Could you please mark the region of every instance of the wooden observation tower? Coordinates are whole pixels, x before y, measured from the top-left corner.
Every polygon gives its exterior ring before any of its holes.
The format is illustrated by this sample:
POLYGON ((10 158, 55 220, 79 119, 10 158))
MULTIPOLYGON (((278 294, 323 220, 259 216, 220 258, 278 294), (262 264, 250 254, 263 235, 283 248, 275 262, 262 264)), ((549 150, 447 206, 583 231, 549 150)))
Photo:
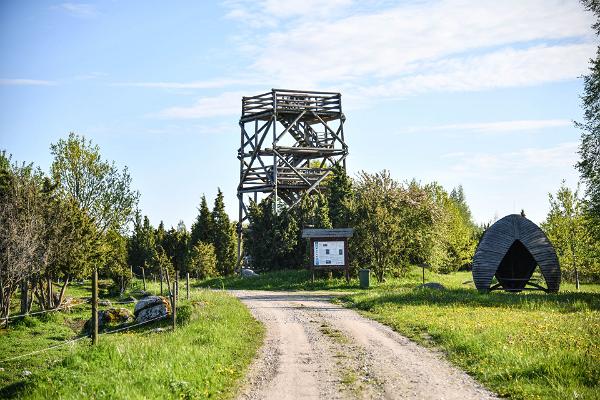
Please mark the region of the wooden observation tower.
POLYGON ((242 113, 239 123, 241 130, 241 137, 238 158, 240 162, 240 179, 237 191, 239 203, 238 244, 238 264, 241 256, 241 246, 242 224, 248 217, 248 206, 251 201, 257 202, 267 197, 273 197, 275 210, 282 206, 289 208, 296 206, 306 194, 316 189, 319 185, 331 172, 333 166, 339 164, 345 168, 345 160, 348 154, 348 147, 344 139, 343 125, 345 118, 341 108, 341 93, 275 89, 269 92, 254 96, 242 98, 242 113))

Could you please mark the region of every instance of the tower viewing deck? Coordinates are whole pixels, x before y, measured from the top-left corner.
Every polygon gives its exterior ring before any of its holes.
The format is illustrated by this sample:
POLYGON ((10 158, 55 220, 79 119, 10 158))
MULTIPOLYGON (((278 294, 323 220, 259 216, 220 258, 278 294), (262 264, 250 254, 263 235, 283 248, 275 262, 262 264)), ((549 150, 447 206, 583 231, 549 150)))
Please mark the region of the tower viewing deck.
POLYGON ((331 172, 333 167, 339 164, 345 169, 345 161, 348 154, 348 147, 344 138, 344 128, 345 117, 341 110, 341 93, 280 89, 273 89, 269 92, 242 98, 242 111, 239 123, 241 129, 240 144, 237 155, 240 162, 240 179, 237 192, 239 203, 239 215, 238 234, 241 235, 241 226, 248 216, 248 205, 250 201, 257 202, 266 197, 273 197, 275 210, 279 210, 283 206, 290 208, 296 206, 305 195, 318 188, 320 184, 331 172))

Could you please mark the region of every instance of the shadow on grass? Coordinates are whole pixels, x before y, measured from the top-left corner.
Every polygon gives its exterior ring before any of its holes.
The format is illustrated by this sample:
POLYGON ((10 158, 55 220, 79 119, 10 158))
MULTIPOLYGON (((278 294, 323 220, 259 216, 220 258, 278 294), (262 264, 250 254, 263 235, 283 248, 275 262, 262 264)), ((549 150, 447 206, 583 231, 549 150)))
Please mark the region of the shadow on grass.
POLYGON ((458 306, 477 307, 494 307, 512 309, 535 310, 555 310, 560 312, 569 313, 585 311, 596 311, 600 309, 600 293, 575 293, 571 292, 554 294, 536 293, 516 293, 496 292, 482 294, 473 289, 463 288, 442 290, 420 289, 413 288, 390 291, 374 291, 373 294, 365 297, 360 296, 343 296, 341 300, 358 309, 367 310, 387 304, 414 305, 458 306))

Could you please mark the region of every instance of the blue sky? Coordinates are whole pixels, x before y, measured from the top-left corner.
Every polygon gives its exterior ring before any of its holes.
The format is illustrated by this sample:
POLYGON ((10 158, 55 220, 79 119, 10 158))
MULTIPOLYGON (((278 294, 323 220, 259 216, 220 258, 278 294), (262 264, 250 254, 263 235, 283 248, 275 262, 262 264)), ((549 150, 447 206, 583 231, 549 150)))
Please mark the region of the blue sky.
POLYGON ((0 5, 0 146, 17 160, 34 162, 47 171, 51 162, 49 145, 74 130, 100 145, 104 157, 129 167, 135 188, 141 192, 140 208, 156 224, 175 225, 181 218, 189 228, 203 192, 212 201, 219 186, 224 192, 229 216, 237 217, 236 190, 238 175, 239 118, 242 96, 262 93, 274 88, 326 90, 340 91, 346 118, 345 131, 350 150, 348 172, 388 170, 399 180, 437 181, 449 190, 462 183, 476 221, 483 222, 523 209, 532 220, 540 223, 548 210, 547 194, 556 190, 564 178, 571 187, 577 183, 576 161, 579 133, 571 121, 582 119, 579 98, 584 74, 598 44, 590 27, 594 19, 576 0, 470 1, 286 0, 172 1, 119 1, 79 2, 4 0, 0 5))

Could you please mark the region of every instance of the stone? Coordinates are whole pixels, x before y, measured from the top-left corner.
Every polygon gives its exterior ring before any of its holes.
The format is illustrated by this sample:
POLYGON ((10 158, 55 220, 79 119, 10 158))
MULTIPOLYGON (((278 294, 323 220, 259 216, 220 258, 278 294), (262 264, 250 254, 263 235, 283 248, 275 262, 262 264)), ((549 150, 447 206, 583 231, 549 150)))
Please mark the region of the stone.
POLYGON ((99 300, 98 303, 99 306, 105 306, 112 307, 112 304, 110 300, 99 300))
POLYGON ((446 290, 446 289, 442 284, 435 282, 428 282, 416 287, 419 289, 425 289, 442 290, 446 290))
POLYGON ((23 370, 22 375, 23 377, 27 377, 32 375, 32 372, 28 370, 23 370))
MULTIPOLYGON (((124 308, 110 308, 110 309, 98 311, 98 329, 100 330, 104 328, 108 325, 122 324, 128 322, 132 318, 132 314, 128 309, 124 308)), ((85 324, 85 329, 89 331, 90 329, 91 331, 92 323, 90 318, 85 324)))
POLYGON ((241 270, 241 276, 244 277, 255 277, 259 276, 258 274, 253 271, 254 270, 247 268, 245 268, 241 270))
POLYGON ((165 317, 171 313, 171 305, 167 298, 160 296, 147 296, 137 302, 134 312, 136 323, 144 322, 161 317, 165 317))

